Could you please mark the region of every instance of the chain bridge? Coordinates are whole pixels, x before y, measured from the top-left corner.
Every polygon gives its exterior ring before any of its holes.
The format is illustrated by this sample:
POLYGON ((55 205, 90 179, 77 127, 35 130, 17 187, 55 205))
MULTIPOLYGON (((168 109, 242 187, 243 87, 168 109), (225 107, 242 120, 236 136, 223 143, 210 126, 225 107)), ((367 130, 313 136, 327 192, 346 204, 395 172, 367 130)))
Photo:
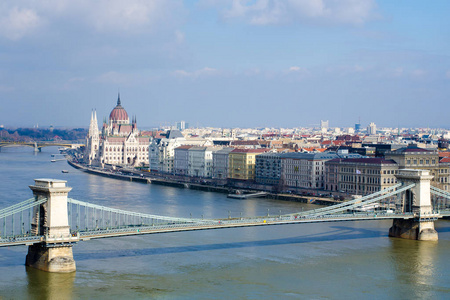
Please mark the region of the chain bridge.
POLYGON ((41 152, 42 147, 58 146, 68 148, 73 148, 71 149, 78 148, 84 145, 80 144, 64 143, 50 142, 45 142, 41 141, 31 142, 15 142, 1 141, 0 144, 0 152, 2 148, 9 147, 29 147, 33 148, 35 152, 41 152))
POLYGON ((76 270, 71 246, 80 241, 87 241, 92 239, 147 234, 256 226, 326 222, 393 219, 393 225, 389 231, 389 236, 421 240, 437 240, 438 236, 434 228, 434 221, 443 217, 450 216, 450 193, 431 186, 429 171, 419 170, 402 170, 397 177, 399 183, 383 190, 360 198, 330 206, 291 214, 217 219, 180 218, 135 212, 102 206, 69 198, 68 194, 71 188, 66 186, 66 181, 51 179, 35 179, 35 185, 29 186, 35 197, 0 210, 0 247, 8 246, 29 245, 29 250, 26 259, 26 265, 50 272, 71 272, 76 270))

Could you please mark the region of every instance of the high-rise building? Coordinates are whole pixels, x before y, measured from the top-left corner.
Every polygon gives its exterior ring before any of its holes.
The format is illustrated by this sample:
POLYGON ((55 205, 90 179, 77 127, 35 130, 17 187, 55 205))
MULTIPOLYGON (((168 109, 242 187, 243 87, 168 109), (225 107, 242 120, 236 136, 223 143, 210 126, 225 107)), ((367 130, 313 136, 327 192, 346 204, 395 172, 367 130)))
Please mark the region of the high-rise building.
POLYGON ((178 130, 180 130, 181 131, 189 128, 189 123, 187 123, 184 121, 179 121, 181 122, 177 122, 176 126, 178 130))
POLYGON ((375 135, 377 131, 377 128, 375 123, 373 122, 371 122, 367 128, 367 131, 369 135, 375 135))

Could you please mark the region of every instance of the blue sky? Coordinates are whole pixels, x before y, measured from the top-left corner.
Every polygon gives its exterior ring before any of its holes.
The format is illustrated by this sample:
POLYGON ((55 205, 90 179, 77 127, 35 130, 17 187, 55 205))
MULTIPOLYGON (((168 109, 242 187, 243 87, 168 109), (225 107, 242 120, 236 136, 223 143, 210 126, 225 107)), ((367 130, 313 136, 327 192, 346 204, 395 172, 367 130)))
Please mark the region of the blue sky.
POLYGON ((380 127, 449 127, 450 89, 450 1, 300 0, 224 0, 172 1, 162 0, 96 1, 80 0, 10 1, 0 2, 0 124, 7 126, 49 126, 88 126, 91 110, 96 109, 100 120, 108 115, 114 105, 120 88, 122 103, 130 115, 136 115, 140 127, 156 126, 185 120, 193 125, 223 127, 300 127, 318 124, 322 120, 330 120, 330 126, 350 127, 361 118, 362 126, 374 121, 380 127))

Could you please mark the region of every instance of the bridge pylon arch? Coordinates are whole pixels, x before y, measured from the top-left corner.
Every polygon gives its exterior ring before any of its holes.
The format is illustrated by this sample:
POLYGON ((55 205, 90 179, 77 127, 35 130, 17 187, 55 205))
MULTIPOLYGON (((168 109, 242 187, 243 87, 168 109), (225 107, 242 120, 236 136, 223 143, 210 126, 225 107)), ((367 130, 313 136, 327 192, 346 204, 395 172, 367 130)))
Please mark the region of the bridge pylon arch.
POLYGON ((412 170, 406 169, 404 170, 400 170, 398 175, 396 175, 398 181, 404 184, 404 185, 415 184, 411 189, 403 193, 401 201, 397 205, 397 211, 401 211, 407 213, 414 213, 415 217, 412 219, 396 219, 393 221, 393 225, 389 230, 389 236, 410 239, 428 241, 438 241, 438 234, 434 227, 434 221, 437 220, 437 215, 433 212, 430 189, 432 176, 428 170, 412 170))

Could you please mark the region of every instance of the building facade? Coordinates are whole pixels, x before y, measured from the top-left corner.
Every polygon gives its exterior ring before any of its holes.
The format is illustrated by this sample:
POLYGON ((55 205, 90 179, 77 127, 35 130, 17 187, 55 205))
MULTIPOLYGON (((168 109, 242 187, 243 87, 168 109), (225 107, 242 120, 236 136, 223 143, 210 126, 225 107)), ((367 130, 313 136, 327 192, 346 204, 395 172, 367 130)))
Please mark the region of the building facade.
POLYGON ((213 172, 212 177, 216 179, 224 179, 228 178, 229 157, 229 153, 235 149, 230 147, 229 147, 218 150, 212 153, 213 159, 213 172))
POLYGON ((444 190, 449 190, 449 183, 445 179, 448 175, 448 165, 444 164, 440 164, 439 151, 427 149, 417 147, 417 145, 412 144, 406 147, 400 148, 394 151, 387 151, 385 154, 385 158, 394 160, 398 165, 400 169, 417 169, 421 170, 424 169, 429 170, 433 178, 431 182, 434 186, 444 190))
POLYGON ((185 176, 189 175, 189 149, 195 146, 185 145, 184 145, 174 149, 174 172, 176 175, 180 175, 185 176))
POLYGON ((149 170, 152 171, 170 173, 174 173, 174 149, 184 144, 186 140, 181 133, 177 130, 173 130, 167 133, 166 138, 158 139, 154 138, 151 142, 149 146, 149 170))
POLYGON ((164 138, 156 138, 151 141, 149 148, 149 170, 152 171, 174 174, 174 157, 176 148, 184 145, 199 146, 208 146, 213 144, 210 140, 195 138, 185 138, 179 130, 171 130, 166 133, 164 138))
POLYGON ((323 189, 325 184, 325 162, 338 157, 338 154, 332 152, 314 153, 300 153, 286 153, 281 155, 281 165, 282 171, 281 175, 284 181, 284 184, 290 187, 314 189, 323 189))
POLYGON ((256 171, 255 169, 256 157, 258 155, 268 151, 268 149, 235 149, 229 153, 229 166, 228 171, 229 173, 228 177, 231 179, 244 180, 254 180, 256 171))
POLYGON ((214 151, 220 150, 222 148, 214 147, 195 147, 195 146, 188 149, 188 175, 195 177, 208 177, 206 178, 212 177, 213 163, 212 155, 214 151))
POLYGON ((99 165, 104 166, 105 164, 127 166, 141 166, 150 164, 148 154, 150 137, 141 135, 137 127, 136 117, 131 122, 126 111, 121 105, 120 95, 119 94, 116 107, 111 111, 108 123, 105 119, 102 127, 102 131, 99 135, 96 112, 91 115, 91 121, 89 131, 86 139, 85 158, 85 162, 92 165, 99 165))
MULTIPOLYGON (((264 153, 256 156, 255 169, 256 174, 255 175, 255 180, 257 183, 269 185, 280 185, 280 179, 281 181, 282 171, 281 163, 282 153, 264 153)), ((281 185, 283 185, 283 182, 281 182, 281 185)))
POLYGON ((365 195, 380 191, 397 183, 396 175, 399 169, 398 164, 393 160, 381 158, 348 158, 344 159, 338 158, 325 162, 325 190, 344 192, 357 195, 365 195))

